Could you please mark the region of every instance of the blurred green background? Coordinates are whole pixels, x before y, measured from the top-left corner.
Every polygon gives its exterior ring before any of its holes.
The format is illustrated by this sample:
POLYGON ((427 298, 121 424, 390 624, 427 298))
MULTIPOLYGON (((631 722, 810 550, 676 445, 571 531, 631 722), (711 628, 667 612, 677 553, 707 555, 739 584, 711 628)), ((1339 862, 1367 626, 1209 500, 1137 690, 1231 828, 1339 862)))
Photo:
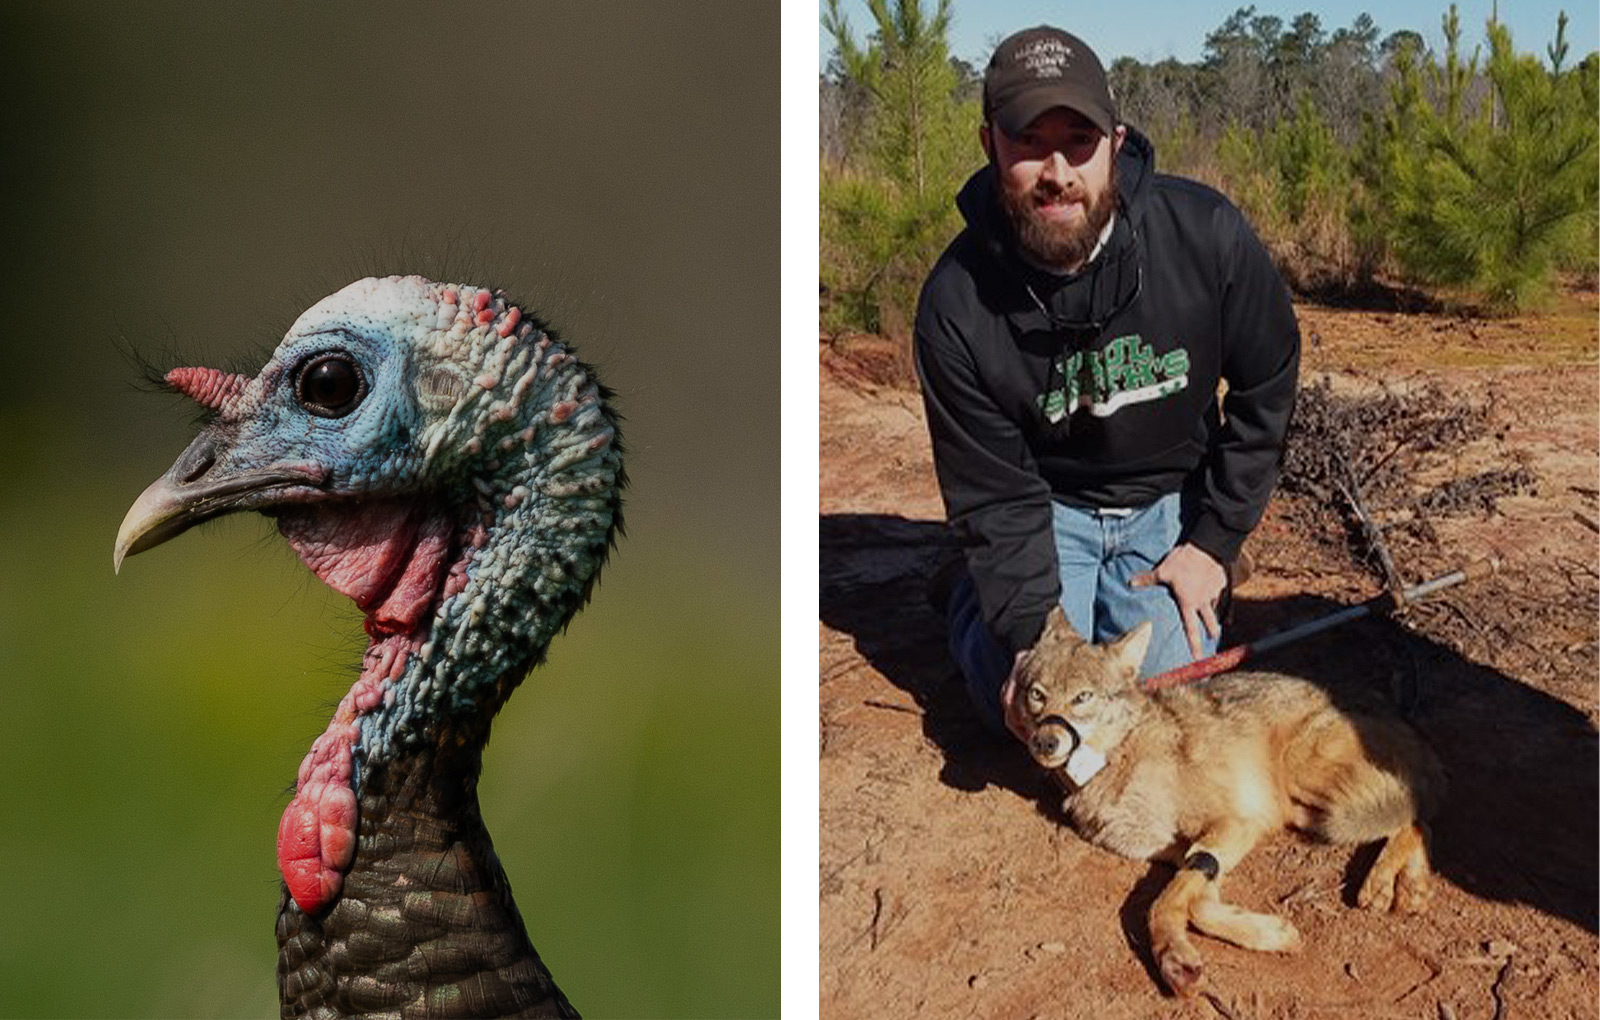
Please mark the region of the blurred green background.
POLYGON ((350 682, 363 645, 355 608, 317 583, 259 517, 227 518, 111 570, 112 541, 127 505, 186 445, 193 415, 177 398, 140 392, 116 344, 125 340, 156 362, 250 367, 304 307, 360 275, 408 271, 501 287, 554 322, 620 395, 632 482, 625 538, 592 602, 500 715, 486 760, 482 808, 536 945, 572 1001, 589 1016, 776 1016, 779 972, 778 421, 778 4, 737 2, 662 4, 7 3, 0 7, 0 151, 8 184, 3 204, 4 379, 0 397, 0 850, 11 874, 0 920, 0 1016, 275 1016, 275 829, 299 760, 350 682))

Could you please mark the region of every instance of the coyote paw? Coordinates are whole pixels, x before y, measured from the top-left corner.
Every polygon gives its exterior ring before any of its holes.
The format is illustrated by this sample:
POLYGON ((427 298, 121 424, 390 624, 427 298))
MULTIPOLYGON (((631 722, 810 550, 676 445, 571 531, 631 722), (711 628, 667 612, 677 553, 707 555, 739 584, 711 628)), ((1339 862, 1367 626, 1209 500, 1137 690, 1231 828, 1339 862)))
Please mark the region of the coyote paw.
POLYGON ((1303 939, 1295 926, 1286 919, 1268 915, 1257 929, 1258 941, 1251 947, 1257 950, 1292 954, 1300 952, 1303 947, 1303 939))
POLYGON ((1395 886, 1394 910, 1407 913, 1422 913, 1427 907, 1432 897, 1432 885, 1427 876, 1418 877, 1403 871, 1398 877, 1395 886))
POLYGON ((1395 901, 1395 876, 1393 872, 1385 873, 1376 868, 1366 878, 1357 894, 1357 905, 1362 908, 1382 912, 1390 911, 1395 901))
POLYGON ((1186 997, 1195 993, 1203 981, 1203 962, 1198 952, 1186 939, 1158 950, 1157 960, 1163 980, 1175 995, 1186 997))
POLYGON ((1432 885, 1427 874, 1419 876, 1403 870, 1398 873, 1374 870, 1366 879, 1357 895, 1357 903, 1360 907, 1380 912, 1392 910, 1404 913, 1420 913, 1426 909, 1431 899, 1432 885))
POLYGON ((1431 871, 1426 852, 1426 830, 1417 822, 1389 836, 1357 894, 1357 904, 1364 908, 1381 911, 1392 910, 1414 913, 1425 909, 1431 897, 1431 871))

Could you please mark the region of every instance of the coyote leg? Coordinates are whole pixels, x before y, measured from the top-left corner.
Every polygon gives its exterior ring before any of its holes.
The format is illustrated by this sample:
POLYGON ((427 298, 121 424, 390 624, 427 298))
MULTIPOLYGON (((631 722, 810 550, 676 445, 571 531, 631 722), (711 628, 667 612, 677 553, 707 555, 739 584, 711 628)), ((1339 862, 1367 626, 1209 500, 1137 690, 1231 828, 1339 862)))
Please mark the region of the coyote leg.
POLYGON ((1358 892, 1357 902, 1360 907, 1383 911, 1391 908, 1405 912, 1421 912, 1426 907, 1431 895, 1431 870, 1427 855, 1427 834, 1421 823, 1412 822, 1389 836, 1358 892))
POLYGON ((1155 901, 1150 912, 1150 926, 1154 956, 1164 981, 1174 993, 1184 997, 1198 988, 1203 976, 1203 961, 1186 931, 1198 903, 1204 899, 1217 878, 1237 864, 1259 838, 1261 829, 1237 820, 1229 820, 1213 827, 1192 844, 1184 865, 1155 901))
POLYGON ((1291 953, 1298 952, 1302 947, 1302 938, 1292 923, 1280 916, 1249 911, 1220 899, 1219 882, 1211 882, 1191 908, 1191 923, 1201 932, 1243 948, 1257 951, 1291 953))

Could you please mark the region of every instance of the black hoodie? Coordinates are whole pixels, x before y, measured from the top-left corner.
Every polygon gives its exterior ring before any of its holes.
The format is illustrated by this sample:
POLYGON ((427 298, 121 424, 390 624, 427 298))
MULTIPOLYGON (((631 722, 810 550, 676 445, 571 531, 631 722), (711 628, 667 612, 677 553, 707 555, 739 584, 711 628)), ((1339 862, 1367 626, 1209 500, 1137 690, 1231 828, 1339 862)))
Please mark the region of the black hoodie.
POLYGON ((993 167, 975 173, 956 199, 968 225, 945 251, 922 289, 915 325, 915 347, 938 477, 949 521, 963 545, 987 626, 1013 652, 1031 647, 1060 593, 1049 500, 1093 508, 1143 507, 1170 493, 1187 490, 1194 505, 1182 538, 1228 564, 1262 515, 1277 476, 1296 386, 1299 337, 1287 290, 1241 213, 1220 194, 1198 183, 1154 172, 1154 147, 1131 128, 1117 158, 1119 204, 1111 236, 1093 261, 1070 277, 1051 274, 1022 261, 999 200, 993 167), (1228 393, 1218 406, 1218 383, 1225 378, 1228 393))

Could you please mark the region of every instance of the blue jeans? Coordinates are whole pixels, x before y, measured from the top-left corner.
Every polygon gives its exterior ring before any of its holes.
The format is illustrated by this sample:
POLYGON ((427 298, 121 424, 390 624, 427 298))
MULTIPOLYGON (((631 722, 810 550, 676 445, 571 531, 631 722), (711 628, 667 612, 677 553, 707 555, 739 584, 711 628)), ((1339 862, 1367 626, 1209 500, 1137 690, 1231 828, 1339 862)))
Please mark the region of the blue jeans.
MULTIPOLYGON (((1060 603, 1073 630, 1098 644, 1113 640, 1145 620, 1152 621, 1155 630, 1140 675, 1150 677, 1193 661, 1174 597, 1165 586, 1131 587, 1128 582, 1136 574, 1153 569, 1176 546, 1182 526, 1179 494, 1171 494, 1144 508, 1125 512, 1085 509, 1052 502, 1052 522, 1061 588, 1060 603)), ((949 648, 965 679, 969 694, 987 725, 1005 733, 998 694, 1012 666, 1011 657, 983 624, 975 588, 969 576, 963 576, 953 589, 948 606, 949 648)), ((1215 654, 1217 641, 1202 630, 1204 656, 1215 654)))

